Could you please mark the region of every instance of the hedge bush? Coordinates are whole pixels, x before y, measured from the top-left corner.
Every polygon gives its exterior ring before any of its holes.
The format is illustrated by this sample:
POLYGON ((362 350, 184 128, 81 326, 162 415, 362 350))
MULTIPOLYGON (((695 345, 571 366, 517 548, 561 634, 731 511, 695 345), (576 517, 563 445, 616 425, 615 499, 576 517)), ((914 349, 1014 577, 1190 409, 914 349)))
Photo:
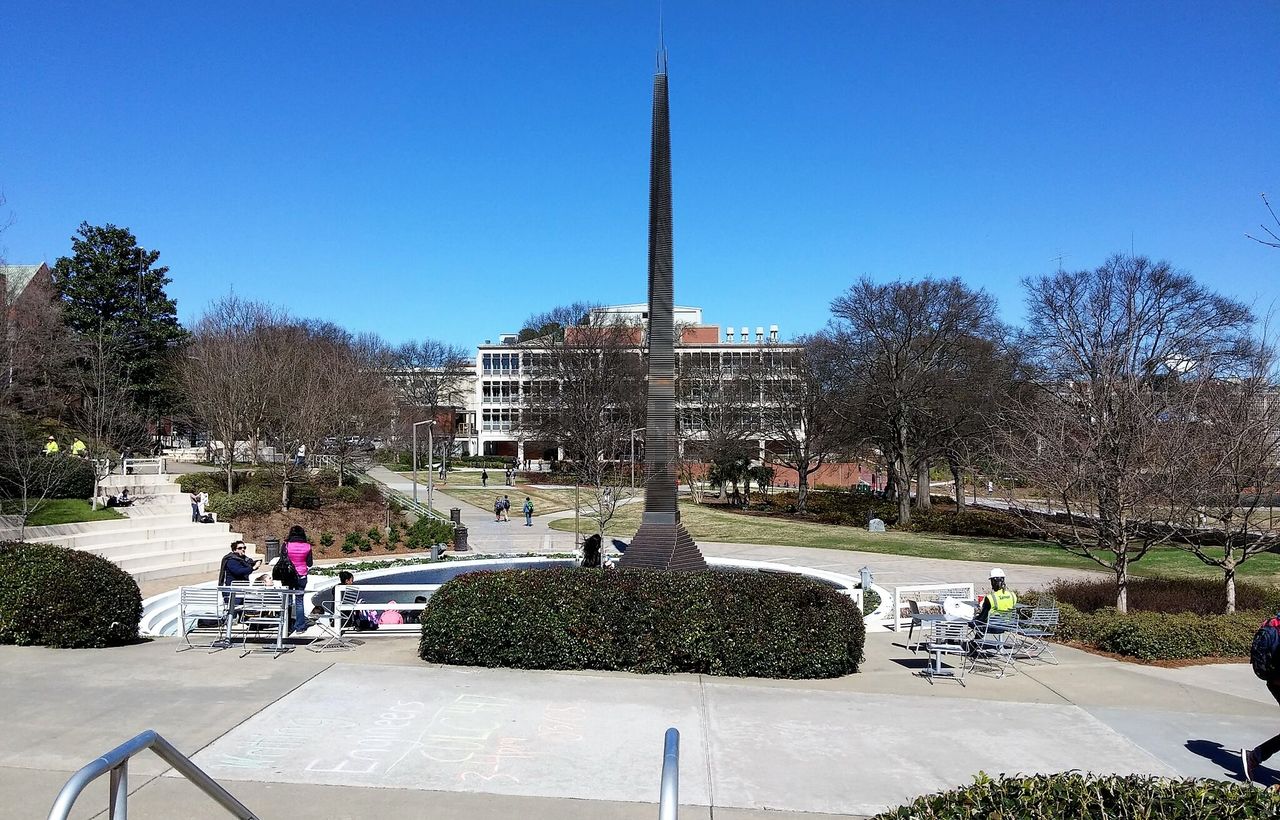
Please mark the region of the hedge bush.
POLYGON ((142 601, 139 589, 133 578, 112 562, 91 553, 45 544, 0 542, 0 643, 27 645, 44 645, 57 648, 98 648, 128 643, 138 640, 138 625, 142 612, 142 601))
MULTIPOLYGON (((184 493, 201 492, 208 492, 211 496, 215 493, 226 493, 226 477, 224 472, 199 472, 185 474, 179 477, 177 482, 184 493)), ((244 477, 243 473, 233 473, 233 488, 238 487, 243 481, 244 477)))
POLYGON ((1240 611, 1232 615, 1199 615, 1191 613, 1172 614, 1138 611, 1121 614, 1111 607, 1085 613, 1060 600, 1061 623, 1058 632, 1058 639, 1077 641, 1104 651, 1147 661, 1179 660, 1205 658, 1236 658, 1248 656, 1251 643, 1258 626, 1270 613, 1265 610, 1240 611))
MULTIPOLYGON (((1130 578, 1127 598, 1130 610, 1169 613, 1219 614, 1225 611, 1225 582, 1220 578, 1130 578)), ((1056 582, 1047 589, 1056 600, 1067 603, 1084 612, 1115 607, 1116 587, 1112 577, 1084 580, 1056 582)), ((1271 586, 1238 581, 1236 585, 1237 610, 1274 610, 1280 606, 1280 591, 1271 586)))
POLYGON ((1280 816, 1280 793, 1245 784, 1213 780, 1171 779, 1148 776, 1098 776, 1072 773, 991 779, 980 774, 973 785, 919 798, 910 804, 877 815, 871 820, 975 820, 979 818, 1005 818, 1009 820, 1056 820, 1063 818, 1083 820, 1223 820, 1280 816))
POLYGON ((425 516, 418 519, 405 533, 405 544, 408 549, 424 549, 439 543, 448 543, 454 540, 454 528, 451 522, 425 516))
POLYGON ((261 486, 248 486, 233 494, 219 493, 211 494, 208 509, 218 515, 221 520, 233 519, 240 516, 269 513, 280 509, 280 497, 278 492, 261 486))
POLYGON ((618 670, 648 673, 688 672, 717 675, 780 678, 829 678, 856 672, 862 659, 865 634, 862 614, 852 600, 808 578, 787 574, 631 570, 615 571, 566 568, 465 573, 449 581, 432 597, 422 617, 421 657, 429 662, 492 667, 618 670))

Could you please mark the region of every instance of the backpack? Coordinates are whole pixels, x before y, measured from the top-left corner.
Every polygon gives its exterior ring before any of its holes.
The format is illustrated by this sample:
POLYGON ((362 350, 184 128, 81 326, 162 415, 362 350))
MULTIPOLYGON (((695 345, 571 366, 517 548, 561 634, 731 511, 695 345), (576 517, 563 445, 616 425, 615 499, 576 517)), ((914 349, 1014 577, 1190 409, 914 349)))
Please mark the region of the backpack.
POLYGON ((1250 662, 1256 676, 1265 681, 1280 680, 1280 613, 1266 620, 1255 634, 1250 651, 1250 662))
POLYGON ((273 580, 281 582, 287 588, 292 589, 298 586, 300 578, 292 561, 286 556, 281 556, 275 563, 272 573, 273 580))
POLYGON ((207 524, 216 523, 214 517, 210 514, 207 513, 200 517, 199 523, 207 524))

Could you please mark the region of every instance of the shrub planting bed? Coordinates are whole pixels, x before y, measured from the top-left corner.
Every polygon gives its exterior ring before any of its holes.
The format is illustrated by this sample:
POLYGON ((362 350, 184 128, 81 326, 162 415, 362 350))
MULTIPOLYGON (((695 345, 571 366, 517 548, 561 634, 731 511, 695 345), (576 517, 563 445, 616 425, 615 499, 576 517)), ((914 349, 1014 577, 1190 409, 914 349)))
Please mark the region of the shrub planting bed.
POLYGON ((138 640, 138 625, 142 610, 141 592, 132 577, 110 561, 90 553, 52 545, 6 542, 0 545, 0 643, 48 646, 58 648, 99 648, 129 643, 138 640))
POLYGON ((1075 773, 991 779, 980 775, 973 785, 917 799, 910 804, 875 816, 872 820, 972 820, 976 818, 1004 818, 1024 820, 1187 820, 1280 817, 1280 793, 1249 785, 1212 780, 1172 779, 1143 776, 1097 776, 1075 773))
POLYGON ((829 678, 856 672, 861 661, 865 635, 862 614, 852 600, 812 580, 800 576, 722 572, 603 571, 574 568, 470 573, 448 581, 431 599, 423 615, 420 654, 424 661, 459 665, 537 669, 589 669, 660 673, 685 672, 744 677, 829 678))
MULTIPOLYGON (((880 518, 889 526, 897 526, 897 503, 881 500, 865 491, 812 491, 808 494, 805 514, 796 513, 797 494, 793 492, 755 495, 747 511, 813 522, 849 526, 865 527, 871 518, 880 518)), ((952 501, 940 498, 929 511, 912 510, 912 522, 905 529, 909 531, 980 537, 1021 538, 1035 537, 1017 517, 1005 511, 967 507, 958 511, 952 501)))
POLYGON ((1057 600, 1062 615, 1058 638, 1105 652, 1146 661, 1178 661, 1204 659, 1240 659, 1248 656, 1253 636, 1261 622, 1280 606, 1280 591, 1257 584, 1237 584, 1238 611, 1230 615, 1223 614, 1225 594, 1222 582, 1210 579, 1132 579, 1128 590, 1129 613, 1121 614, 1115 610, 1115 585, 1108 579, 1056 583, 1045 593, 1028 593, 1022 601, 1032 604, 1045 594, 1057 600))

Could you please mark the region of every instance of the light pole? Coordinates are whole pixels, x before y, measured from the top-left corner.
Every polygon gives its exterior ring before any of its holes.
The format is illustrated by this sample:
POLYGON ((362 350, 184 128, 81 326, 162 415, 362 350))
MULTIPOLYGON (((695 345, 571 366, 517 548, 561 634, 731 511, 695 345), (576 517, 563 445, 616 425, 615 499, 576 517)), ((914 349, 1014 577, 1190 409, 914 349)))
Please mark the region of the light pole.
POLYGON ((631 484, 631 488, 634 492, 635 486, 635 439, 636 433, 645 431, 648 428, 643 427, 630 430, 630 445, 631 451, 630 456, 631 484))
MULTIPOLYGON (((417 446, 417 427, 423 424, 434 425, 434 419, 412 423, 412 452, 413 456, 412 461, 413 476, 412 480, 413 486, 412 499, 416 503, 418 499, 417 488, 418 483, 417 446)), ((428 498, 430 498, 430 486, 431 477, 429 466, 428 471, 428 498)), ((431 446, 430 427, 429 428, 429 450, 431 446)))

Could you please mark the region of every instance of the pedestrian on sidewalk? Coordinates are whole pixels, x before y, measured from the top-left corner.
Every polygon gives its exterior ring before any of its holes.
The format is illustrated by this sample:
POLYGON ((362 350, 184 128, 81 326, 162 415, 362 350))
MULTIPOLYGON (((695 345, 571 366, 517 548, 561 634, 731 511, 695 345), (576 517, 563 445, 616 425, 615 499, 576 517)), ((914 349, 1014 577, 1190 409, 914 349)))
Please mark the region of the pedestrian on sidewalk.
POLYGON ((482 469, 481 479, 482 483, 482 487, 487 487, 488 474, 486 469, 482 469))
MULTIPOLYGON (((1265 621, 1255 634, 1250 653, 1251 665, 1256 676, 1263 680, 1270 693, 1280 705, 1280 612, 1265 621)), ((1245 779, 1252 783, 1261 764, 1280 751, 1280 733, 1253 749, 1246 747, 1241 749, 1242 766, 1245 779)))
POLYGON ((508 496, 504 494, 501 504, 502 505, 501 514, 501 520, 505 522, 509 522, 510 501, 508 496))
POLYGON ((495 517, 495 522, 500 522, 502 519, 502 499, 495 496, 495 500, 493 506, 495 517))
POLYGON ((523 511, 525 518, 525 526, 530 527, 532 526, 532 517, 534 509, 534 506, 530 498, 527 495, 523 505, 523 511))

